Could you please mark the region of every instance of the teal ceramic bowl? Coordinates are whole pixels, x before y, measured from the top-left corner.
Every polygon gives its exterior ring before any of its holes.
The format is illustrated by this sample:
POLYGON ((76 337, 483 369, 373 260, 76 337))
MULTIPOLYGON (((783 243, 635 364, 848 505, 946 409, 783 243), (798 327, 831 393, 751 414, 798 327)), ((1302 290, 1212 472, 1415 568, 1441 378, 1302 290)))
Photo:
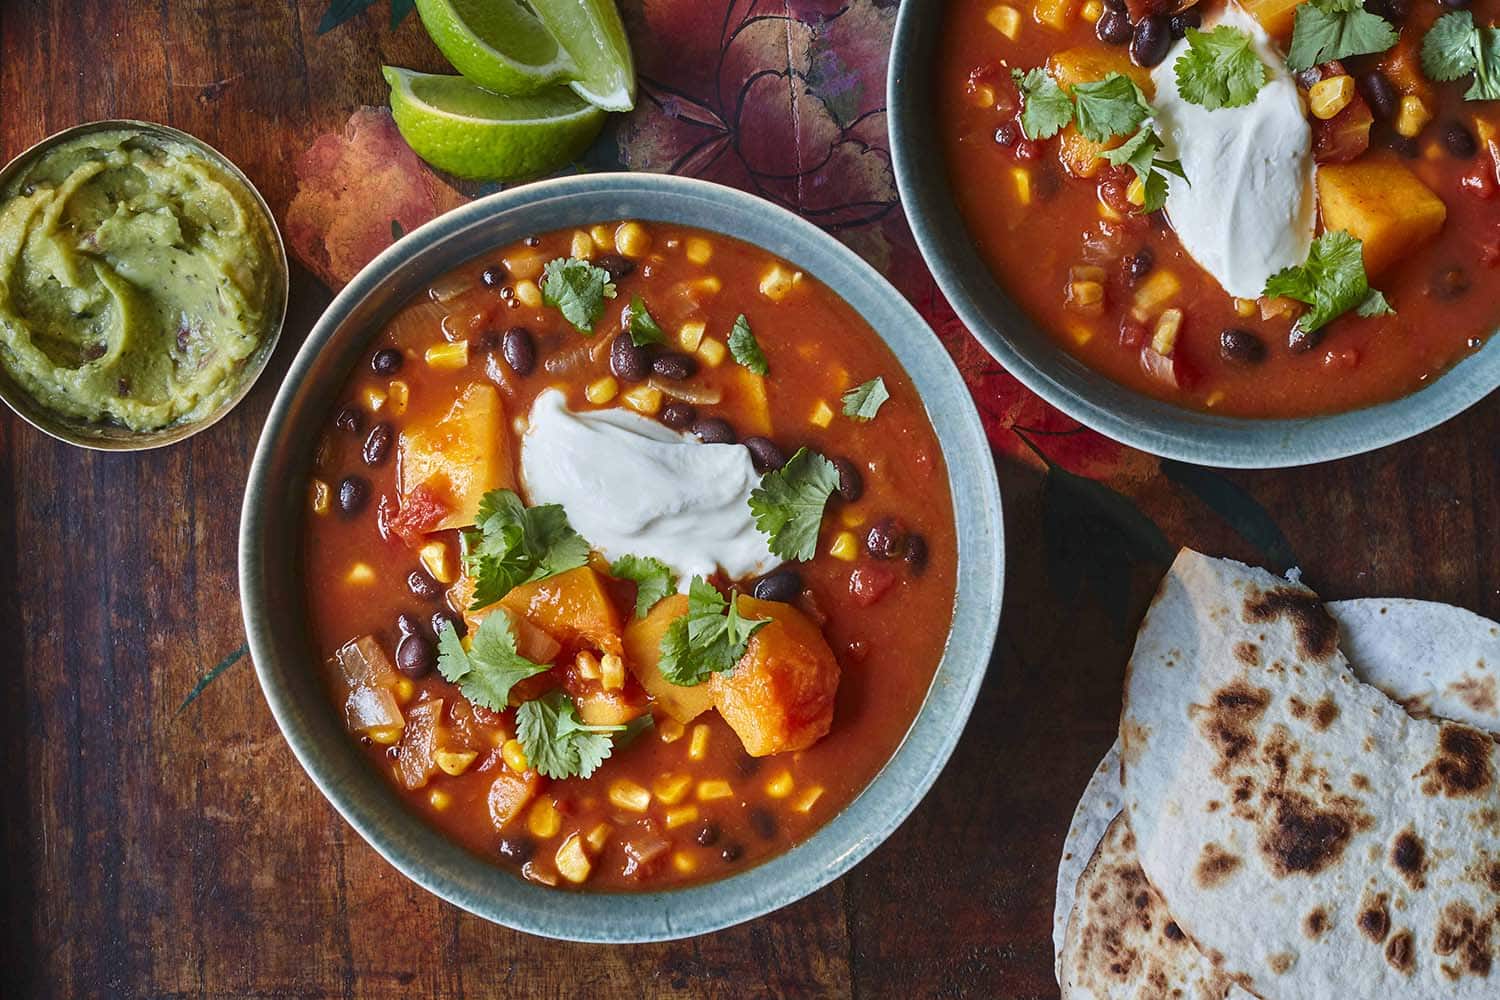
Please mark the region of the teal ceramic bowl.
POLYGON ((946 762, 968 718, 988 662, 999 619, 1003 570, 1001 506, 991 453, 968 391, 938 340, 911 306, 868 264, 815 226, 748 194, 698 181, 648 174, 596 174, 535 183, 478 200, 417 229, 375 259, 332 302, 299 351, 272 408, 253 462, 242 514, 239 554, 240 592, 250 648, 264 695, 294 754, 329 801, 378 852, 416 883, 460 907, 503 925, 554 938, 598 942, 636 942, 687 937, 752 919, 806 896, 844 873, 881 843, 917 805, 946 762), (943 448, 957 517, 959 585, 950 639, 924 704, 893 757, 859 797, 811 838, 783 855, 721 881, 671 891, 636 894, 587 894, 533 885, 447 839, 409 810, 359 753, 325 691, 305 620, 299 549, 313 449, 346 378, 388 316, 435 277, 487 250, 539 232, 622 217, 696 226, 747 241, 788 260, 842 296, 889 345, 919 390, 943 448))
MULTIPOLYGON (((1145 452, 1194 463, 1224 467, 1267 468, 1312 464, 1362 453, 1412 437, 1453 417, 1500 386, 1500 335, 1420 391, 1386 403, 1343 413, 1308 418, 1263 420, 1228 417, 1182 408, 1133 391, 1092 370, 1055 343, 1005 292, 981 257, 954 200, 944 164, 936 114, 936 62, 947 0, 903 0, 898 14, 889 69, 887 100, 893 164, 902 201, 920 250, 944 294, 968 328, 1009 372, 1042 398, 1085 425, 1145 452)), ((1026 281, 1027 275, 1009 275, 1010 281, 1026 281)))

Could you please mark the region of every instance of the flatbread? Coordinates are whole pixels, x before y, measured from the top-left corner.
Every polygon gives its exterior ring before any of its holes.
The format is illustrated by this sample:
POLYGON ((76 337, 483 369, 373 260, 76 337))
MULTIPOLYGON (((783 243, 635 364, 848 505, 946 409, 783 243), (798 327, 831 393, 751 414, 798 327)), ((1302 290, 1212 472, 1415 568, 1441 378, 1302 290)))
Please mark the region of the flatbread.
POLYGON ((1217 966, 1259 995, 1286 1000, 1333 997, 1476 998, 1500 995, 1494 926, 1500 919, 1500 750, 1489 733, 1458 723, 1413 718, 1374 688, 1356 681, 1338 647, 1338 626, 1310 590, 1257 569, 1184 550, 1173 565, 1143 623, 1129 668, 1121 728, 1126 810, 1144 872, 1179 926, 1217 966))

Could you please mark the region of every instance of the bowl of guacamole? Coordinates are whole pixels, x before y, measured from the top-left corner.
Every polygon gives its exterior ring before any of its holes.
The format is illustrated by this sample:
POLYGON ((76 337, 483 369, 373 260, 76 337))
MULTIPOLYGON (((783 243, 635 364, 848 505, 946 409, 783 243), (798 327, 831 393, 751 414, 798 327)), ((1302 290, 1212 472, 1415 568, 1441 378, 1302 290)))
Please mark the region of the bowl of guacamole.
POLYGON ((249 180, 223 155, 185 132, 145 122, 107 121, 75 127, 44 140, 0 170, 0 397, 28 422, 69 443, 106 450, 140 449, 170 444, 212 424, 243 397, 266 364, 285 318, 288 276, 284 247, 270 211, 249 180))

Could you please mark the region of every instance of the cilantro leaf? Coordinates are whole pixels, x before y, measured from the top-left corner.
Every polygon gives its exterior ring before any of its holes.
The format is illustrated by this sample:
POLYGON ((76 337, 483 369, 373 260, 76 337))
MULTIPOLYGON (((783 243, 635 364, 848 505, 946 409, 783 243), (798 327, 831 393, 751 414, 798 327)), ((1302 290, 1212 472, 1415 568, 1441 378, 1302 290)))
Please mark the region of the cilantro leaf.
POLYGON ((838 487, 839 477, 833 463, 824 457, 803 447, 780 469, 766 474, 748 499, 757 529, 768 535, 770 552, 784 559, 805 561, 815 556, 819 530, 827 499, 838 487))
POLYGON ((634 346, 639 347, 665 342, 666 337, 665 333, 649 312, 641 296, 634 295, 628 307, 625 325, 634 346))
POLYGON ((1400 34, 1395 27, 1380 17, 1365 10, 1359 0, 1309 0, 1297 7, 1293 35, 1286 60, 1288 67, 1295 71, 1305 70, 1322 63, 1358 55, 1383 52, 1396 44, 1400 34))
POLYGON ((1090 141, 1104 142, 1114 135, 1127 136, 1135 132, 1151 115, 1151 110, 1139 88, 1130 78, 1115 71, 1100 80, 1075 85, 1072 89, 1076 107, 1076 121, 1079 132, 1090 141))
POLYGON ((591 335, 595 324, 603 314, 605 299, 612 299, 618 294, 608 272, 586 260, 574 258, 557 258, 545 264, 542 286, 543 300, 546 305, 557 308, 576 329, 587 335, 591 335))
POLYGON ((764 376, 768 374, 769 368, 768 363, 752 331, 745 315, 739 314, 728 338, 728 348, 735 361, 754 374, 764 376))
POLYGON ((527 509, 514 492, 504 489, 487 492, 481 500, 475 526, 461 535, 467 570, 477 583, 470 608, 477 609, 494 603, 519 584, 543 579, 583 565, 587 561, 590 545, 569 526, 563 507, 549 504, 527 509))
POLYGON ((554 690, 543 697, 525 702, 516 710, 516 731, 528 761, 539 774, 558 780, 576 776, 587 779, 612 754, 613 742, 609 734, 628 731, 628 725, 593 726, 583 723, 578 716, 573 701, 562 690, 554 690))
POLYGON ((1344 230, 1324 232, 1314 240, 1305 264, 1284 269, 1267 279, 1264 294, 1270 297, 1283 296, 1306 304, 1311 307, 1296 323, 1305 332, 1315 331, 1351 309, 1357 309, 1360 315, 1379 315, 1393 312, 1383 295, 1370 289, 1363 263, 1361 241, 1344 230))
POLYGON ((769 620, 750 620, 740 617, 736 601, 728 601, 710 584, 696 575, 689 585, 689 611, 671 623, 660 642, 661 657, 658 667, 663 677, 677 686, 692 686, 702 683, 710 674, 732 669, 744 655, 750 639, 757 630, 768 624, 769 620))
POLYGON ((1190 27, 1186 32, 1187 48, 1174 63, 1174 71, 1179 91, 1183 99, 1211 110, 1244 106, 1252 103, 1267 79, 1268 69, 1257 55, 1248 32, 1226 25, 1220 25, 1207 33, 1190 27))
POLYGON ((1025 71, 1013 68, 1012 77, 1020 92, 1023 102, 1020 124, 1025 137, 1032 140, 1051 138, 1072 120, 1074 113, 1072 100, 1041 67, 1025 71))
POLYGON ((1488 27, 1476 30, 1476 57, 1474 82, 1464 96, 1464 100, 1500 100, 1500 29, 1488 27))
POLYGON ((1156 155, 1162 148, 1163 144, 1159 135, 1150 129, 1142 129, 1120 146, 1104 151, 1101 155, 1113 166, 1130 166, 1143 184, 1144 200, 1140 210, 1145 213, 1157 211, 1164 205, 1168 190, 1167 182, 1163 172, 1169 172, 1188 180, 1178 160, 1160 160, 1156 155))
POLYGON ((862 422, 873 420, 881 407, 890 397, 882 377, 878 376, 845 392, 842 397, 844 415, 862 422))
POLYGON ((1474 42, 1477 31, 1470 11, 1456 11, 1444 15, 1436 20, 1424 38, 1421 49, 1421 63, 1424 74, 1434 81, 1447 82, 1475 71, 1479 55, 1474 42))
POLYGON ((507 708, 511 689, 518 682, 551 669, 550 664, 535 663, 517 653, 516 640, 507 612, 498 610, 483 618, 475 632, 468 650, 464 649, 455 629, 446 625, 438 632, 438 671, 445 679, 458 685, 467 700, 498 712, 507 708))
POLYGON ((663 562, 653 557, 641 557, 627 554, 614 561, 609 570, 616 578, 632 580, 638 585, 635 610, 636 617, 644 617, 655 604, 676 589, 676 574, 663 562))

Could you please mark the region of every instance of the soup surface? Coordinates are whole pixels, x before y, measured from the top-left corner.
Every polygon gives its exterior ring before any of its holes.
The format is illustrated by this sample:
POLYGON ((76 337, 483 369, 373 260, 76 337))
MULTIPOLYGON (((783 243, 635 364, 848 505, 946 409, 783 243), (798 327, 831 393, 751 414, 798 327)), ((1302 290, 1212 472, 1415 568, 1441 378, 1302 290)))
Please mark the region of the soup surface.
MULTIPOLYGON (((956 198, 982 255, 1015 301, 1069 352, 1119 383, 1184 406, 1239 416, 1284 417, 1344 411, 1406 395, 1481 346, 1498 319, 1500 217, 1496 201, 1500 105, 1470 98, 1472 74, 1441 82, 1423 68, 1423 43, 1447 5, 1378 0, 1344 11, 1335 0, 1185 3, 1151 0, 954 0, 947 9, 936 110, 956 198), (1249 73, 1250 85, 1227 84, 1233 72, 1249 73)), ((1480 0, 1444 30, 1493 24, 1500 3, 1480 0)))
POLYGON ((851 801, 893 753, 922 702, 947 639, 955 588, 955 528, 942 455, 917 393, 889 350, 849 307, 822 285, 759 249, 712 233, 629 221, 541 235, 486 255, 441 278, 393 318, 350 379, 317 448, 303 545, 307 608, 332 699, 368 758, 423 817, 469 848, 545 885, 613 890, 650 889, 725 876, 795 846, 851 801))

